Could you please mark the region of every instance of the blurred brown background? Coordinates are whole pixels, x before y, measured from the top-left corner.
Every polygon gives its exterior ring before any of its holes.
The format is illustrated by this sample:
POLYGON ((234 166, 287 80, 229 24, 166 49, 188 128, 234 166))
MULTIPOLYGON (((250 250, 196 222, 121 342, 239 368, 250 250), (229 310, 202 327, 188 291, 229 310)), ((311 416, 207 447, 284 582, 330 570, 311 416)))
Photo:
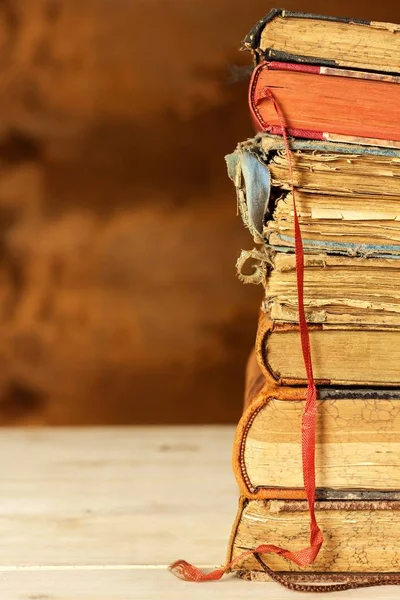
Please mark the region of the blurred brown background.
MULTIPOLYGON (((247 80, 237 81, 235 66, 250 64, 250 56, 237 50, 246 32, 274 5, 260 0, 1 0, 0 7, 0 219, 1 233, 0 424, 57 424, 227 422, 236 420, 240 413, 244 363, 253 340, 261 291, 241 285, 235 278, 234 263, 241 247, 252 248, 252 240, 236 216, 235 193, 225 174, 223 156, 252 133, 246 105, 247 80)), ((284 8, 380 20, 400 22, 399 2, 287 1, 284 8)))

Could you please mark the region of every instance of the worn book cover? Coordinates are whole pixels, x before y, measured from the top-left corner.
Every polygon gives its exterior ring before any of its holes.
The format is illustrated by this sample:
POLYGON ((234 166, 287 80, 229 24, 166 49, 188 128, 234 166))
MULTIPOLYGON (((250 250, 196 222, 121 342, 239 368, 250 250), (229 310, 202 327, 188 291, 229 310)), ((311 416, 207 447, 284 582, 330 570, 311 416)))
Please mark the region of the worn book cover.
MULTIPOLYGON (((305 252, 323 251, 352 256, 380 256, 387 257, 400 256, 400 151, 395 149, 327 142, 290 139, 297 209, 305 252)), ((264 134, 239 144, 235 152, 226 157, 228 173, 236 188, 238 207, 244 223, 250 230, 256 243, 265 243, 275 250, 294 251, 294 224, 293 203, 287 156, 282 138, 264 134)))
MULTIPOLYGON (((396 258, 365 258, 324 254, 307 254, 304 259, 304 274, 303 281, 305 314, 308 323, 384 326, 400 327, 400 260, 396 258)), ((268 313, 274 322, 298 323, 298 308, 296 258, 294 254, 280 252, 276 253, 266 250, 263 257, 261 251, 253 259, 253 274, 249 277, 255 282, 254 269, 260 268, 260 283, 264 284, 265 294, 263 310, 268 313)), ((240 278, 245 281, 247 276, 243 273, 244 265, 239 273, 240 278)))
MULTIPOLYGON (((400 328, 388 325, 380 325, 312 323, 308 325, 315 382, 320 385, 367 386, 386 386, 393 387, 400 386, 400 328)), ((259 322, 256 346, 258 361, 264 373, 280 385, 307 385, 298 324, 294 323, 273 322, 267 313, 261 312, 259 322)))
MULTIPOLYGON (((400 391, 380 388, 348 389, 323 386, 318 390, 315 458, 316 456, 316 497, 320 499, 400 499, 400 475, 398 467, 400 452, 400 391)), ((302 464, 301 419, 305 404, 306 389, 300 388, 271 386, 270 380, 264 378, 253 352, 248 362, 244 412, 236 431, 233 455, 233 468, 242 495, 251 499, 305 499, 302 464)))
MULTIPOLYGON (((356 581, 369 581, 367 575, 375 578, 382 583, 386 576, 388 580, 396 578, 390 576, 399 572, 398 543, 400 532, 400 501, 318 501, 315 506, 316 516, 324 538, 324 543, 314 563, 300 568, 277 553, 257 556, 246 554, 236 562, 233 569, 243 576, 253 572, 262 575, 265 565, 280 574, 298 573, 297 581, 312 581, 311 573, 315 574, 322 581, 341 581, 353 576, 356 581)), ((309 535, 309 518, 307 502, 303 500, 251 500, 241 497, 237 516, 232 533, 228 553, 228 561, 261 544, 274 544, 284 548, 288 547, 299 550, 307 546, 309 535)))
POLYGON ((252 51, 256 62, 266 60, 314 64, 372 70, 391 73, 400 73, 400 38, 396 33, 400 31, 400 26, 395 24, 333 16, 301 13, 280 9, 273 9, 254 26, 243 42, 243 48, 252 51))

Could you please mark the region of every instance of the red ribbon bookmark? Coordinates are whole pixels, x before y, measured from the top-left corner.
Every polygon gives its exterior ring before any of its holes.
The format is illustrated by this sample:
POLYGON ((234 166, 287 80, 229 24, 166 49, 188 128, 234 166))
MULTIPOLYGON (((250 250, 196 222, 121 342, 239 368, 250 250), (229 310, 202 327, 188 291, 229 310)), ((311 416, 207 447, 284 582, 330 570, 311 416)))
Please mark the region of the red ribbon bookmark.
MULTIPOLYGON (((252 550, 242 553, 228 564, 209 573, 205 573, 196 567, 183 560, 178 560, 170 566, 170 570, 177 576, 187 581, 199 582, 219 580, 234 564, 245 556, 272 553, 281 555, 301 567, 313 563, 319 552, 323 542, 323 537, 316 520, 315 511, 315 439, 317 404, 317 393, 313 373, 309 334, 306 320, 304 304, 304 252, 296 205, 292 157, 284 117, 270 89, 266 88, 263 93, 273 104, 280 121, 288 162, 290 182, 293 199, 296 269, 299 323, 302 352, 308 383, 305 406, 302 418, 302 457, 303 479, 308 504, 310 519, 310 542, 308 547, 295 551, 291 551, 272 544, 263 544, 252 550)), ((282 577, 278 576, 273 578, 287 586, 282 577)), ((302 586, 290 585, 288 587, 299 588, 302 586)))

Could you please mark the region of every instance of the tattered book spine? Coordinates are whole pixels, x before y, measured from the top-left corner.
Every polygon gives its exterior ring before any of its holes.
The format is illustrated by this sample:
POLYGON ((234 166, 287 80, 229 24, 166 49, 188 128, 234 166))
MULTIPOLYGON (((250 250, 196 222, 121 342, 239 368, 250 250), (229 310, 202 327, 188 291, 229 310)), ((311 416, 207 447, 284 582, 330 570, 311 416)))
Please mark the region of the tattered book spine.
MULTIPOLYGON (((292 148, 294 175, 300 223, 303 230, 303 242, 306 253, 324 252, 341 255, 368 257, 400 257, 400 150, 386 148, 291 139, 290 143, 292 148)), ((282 139, 268 134, 263 134, 253 139, 239 144, 235 152, 226 156, 229 176, 235 185, 239 210, 245 226, 249 229, 256 244, 265 246, 246 253, 250 259, 257 254, 258 260, 272 265, 271 256, 275 251, 290 252, 294 251, 293 211, 287 160, 282 139)), ((244 277, 246 282, 260 282, 260 278, 253 279, 244 277)), ((244 262, 244 254, 238 262, 240 268, 244 262)))

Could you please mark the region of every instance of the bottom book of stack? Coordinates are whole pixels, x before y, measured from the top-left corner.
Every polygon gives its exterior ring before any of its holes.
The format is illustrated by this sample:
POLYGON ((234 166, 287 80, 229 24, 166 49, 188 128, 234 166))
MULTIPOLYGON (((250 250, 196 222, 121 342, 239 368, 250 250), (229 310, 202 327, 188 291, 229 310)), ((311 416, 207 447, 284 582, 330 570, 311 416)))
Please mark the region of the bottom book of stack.
MULTIPOLYGON (((281 574, 290 574, 303 581, 310 580, 313 573, 315 579, 329 581, 339 580, 344 576, 361 580, 368 580, 368 575, 388 575, 398 574, 400 570, 400 501, 380 500, 326 500, 316 502, 316 517, 324 538, 324 543, 317 558, 312 565, 301 568, 277 554, 262 555, 258 558, 252 555, 248 555, 237 561, 233 568, 239 575, 253 579, 269 579, 263 568, 263 560, 269 568, 281 574)), ((264 543, 271 543, 293 550, 300 550, 308 545, 309 531, 309 516, 307 502, 303 500, 251 500, 241 497, 239 503, 239 510, 232 534, 228 555, 229 562, 244 552, 264 543)))

